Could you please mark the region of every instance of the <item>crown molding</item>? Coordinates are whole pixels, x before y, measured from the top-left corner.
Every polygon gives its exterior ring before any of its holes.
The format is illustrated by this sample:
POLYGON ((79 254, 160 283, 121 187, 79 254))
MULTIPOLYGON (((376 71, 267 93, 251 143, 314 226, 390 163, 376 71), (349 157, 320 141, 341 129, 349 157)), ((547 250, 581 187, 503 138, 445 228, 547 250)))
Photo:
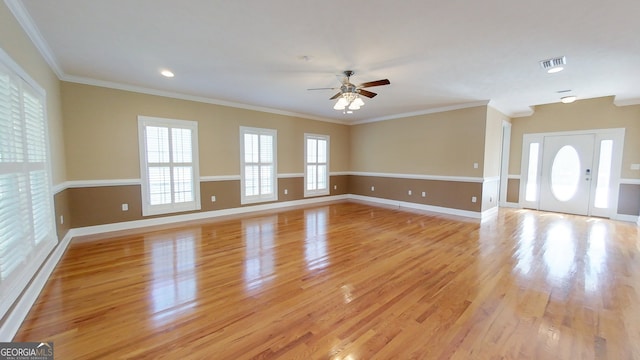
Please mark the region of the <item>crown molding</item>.
POLYGON ((42 36, 39 30, 21 1, 17 0, 4 0, 5 3, 32 42, 59 79, 63 79, 64 73, 52 51, 42 36))
POLYGON ((618 96, 615 96, 613 101, 614 105, 621 107, 625 106, 636 105, 640 105, 640 98, 629 98, 623 99, 618 96))
POLYGON ((392 120, 410 117, 415 116, 431 114, 476 107, 481 106, 486 106, 489 104, 489 100, 480 101, 460 104, 449 106, 440 107, 411 112, 404 113, 393 115, 374 118, 350 122, 349 125, 355 125, 367 123, 383 121, 392 120))
POLYGON ((286 111, 265 107, 227 101, 211 98, 195 96, 175 92, 158 90, 149 88, 118 83, 71 75, 66 74, 62 69, 51 49, 21 1, 17 0, 3 0, 22 28, 55 74, 59 80, 76 83, 103 87, 171 98, 244 109, 294 117, 298 117, 306 119, 348 125, 348 122, 339 120, 314 116, 307 114, 286 111))
POLYGON ((298 113, 270 108, 210 98, 184 94, 176 92, 160 90, 138 86, 90 78, 71 75, 65 75, 60 79, 63 81, 87 85, 114 89, 164 97, 210 104, 230 107, 262 112, 294 117, 298 117, 306 119, 348 125, 348 123, 343 121, 338 120, 314 116, 308 114, 298 113))

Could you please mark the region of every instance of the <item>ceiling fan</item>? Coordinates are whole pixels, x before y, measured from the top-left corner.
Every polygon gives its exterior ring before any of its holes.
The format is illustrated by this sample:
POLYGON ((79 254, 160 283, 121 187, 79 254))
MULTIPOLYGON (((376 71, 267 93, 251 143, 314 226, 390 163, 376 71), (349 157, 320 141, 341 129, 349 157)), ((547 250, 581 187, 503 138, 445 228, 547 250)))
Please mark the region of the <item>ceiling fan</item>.
POLYGON ((372 98, 378 94, 364 89, 365 88, 385 85, 389 85, 390 81, 387 79, 383 79, 374 81, 366 82, 356 86, 350 82, 350 77, 354 75, 354 71, 350 70, 347 70, 343 72, 345 76, 342 81, 342 86, 339 88, 313 88, 307 90, 327 90, 329 89, 334 90, 339 89, 340 91, 329 99, 332 100, 339 99, 335 105, 334 109, 343 111, 343 113, 350 113, 354 110, 358 110, 364 103, 360 96, 361 95, 365 97, 372 98))

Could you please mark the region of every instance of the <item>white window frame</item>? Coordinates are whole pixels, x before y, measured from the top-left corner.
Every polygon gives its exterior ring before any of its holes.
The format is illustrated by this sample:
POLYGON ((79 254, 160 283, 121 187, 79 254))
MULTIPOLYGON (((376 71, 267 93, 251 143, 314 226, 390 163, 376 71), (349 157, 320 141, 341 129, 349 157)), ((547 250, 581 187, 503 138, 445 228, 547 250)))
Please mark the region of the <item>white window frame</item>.
MULTIPOLYGON (((195 121, 170 119, 144 116, 138 116, 139 153, 140 159, 142 206, 142 210, 143 216, 155 215, 189 211, 201 210, 200 188, 198 143, 198 123, 195 121), (171 129, 186 129, 191 130, 192 162, 182 163, 174 162, 172 151, 169 151, 170 155, 170 159, 168 163, 163 163, 170 167, 171 185, 171 202, 166 204, 152 205, 150 193, 149 170, 150 165, 147 158, 147 148, 145 130, 147 126, 164 127, 171 129), (193 200, 186 202, 176 202, 174 197, 175 193, 174 189, 175 184, 173 180, 173 168, 180 166, 191 166, 193 171, 192 176, 193 200)), ((169 149, 172 149, 172 142, 171 131, 169 131, 169 149)))
MULTIPOLYGON (((241 179, 241 205, 263 202, 276 201, 278 200, 277 156, 277 130, 271 129, 260 128, 240 126, 240 157, 241 179), (247 164, 245 161, 245 134, 264 135, 270 136, 273 138, 272 145, 272 163, 265 163, 259 161, 251 164, 262 166, 270 166, 267 164, 271 164, 272 168, 272 175, 270 180, 273 185, 271 193, 260 193, 256 195, 246 195, 245 189, 247 180, 245 172, 245 168, 247 164)), ((262 190, 262 186, 259 183, 258 189, 262 190)))
POLYGON ((305 133, 304 136, 304 197, 321 196, 330 194, 330 181, 329 168, 330 154, 330 135, 324 135, 305 133), (326 162, 318 162, 316 157, 316 162, 308 162, 308 150, 307 143, 309 139, 322 140, 326 141, 326 162), (316 189, 308 189, 309 171, 309 166, 315 166, 316 168, 322 165, 326 166, 325 179, 326 188, 322 189, 317 188, 318 183, 317 178, 315 182, 316 189))
POLYGON ((48 131, 46 91, 0 48, 0 76, 8 80, 10 98, 18 101, 0 101, 0 106, 14 114, 11 136, 7 137, 6 128, 2 130, 5 136, 0 154, 0 176, 6 180, 0 181, 0 209, 5 210, 0 213, 0 289, 0 318, 5 316, 42 265, 58 241, 56 233, 55 214, 53 196, 51 156, 48 131), (39 107, 26 109, 26 93, 39 107), (4 145, 4 140, 18 138, 21 145, 10 141, 4 145), (6 152, 6 158, 2 162, 2 158, 6 152), (9 191, 3 196, 2 191, 9 191), (8 211, 16 207, 16 211, 8 211))

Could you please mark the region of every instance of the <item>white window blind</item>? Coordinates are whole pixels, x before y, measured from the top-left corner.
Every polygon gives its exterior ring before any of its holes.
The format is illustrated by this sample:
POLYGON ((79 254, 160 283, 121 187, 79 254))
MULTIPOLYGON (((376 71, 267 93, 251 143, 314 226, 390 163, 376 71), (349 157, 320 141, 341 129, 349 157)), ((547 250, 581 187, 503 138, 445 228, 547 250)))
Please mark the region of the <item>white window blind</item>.
POLYGON ((329 184, 329 136, 323 135, 305 134, 305 183, 304 196, 310 196, 327 195, 330 193, 329 184))
POLYGON ((197 122, 193 121, 177 120, 138 116, 140 157, 142 184, 142 200, 144 216, 200 209, 197 128, 197 122))
POLYGON ((47 137, 47 125, 45 113, 45 92, 14 62, 0 48, 0 295, 0 318, 4 316, 35 274, 57 242, 54 215, 51 185, 50 164, 47 137))
POLYGON ((245 127, 240 127, 241 177, 241 202, 242 204, 277 200, 277 177, 276 162, 277 134, 276 130, 245 127))

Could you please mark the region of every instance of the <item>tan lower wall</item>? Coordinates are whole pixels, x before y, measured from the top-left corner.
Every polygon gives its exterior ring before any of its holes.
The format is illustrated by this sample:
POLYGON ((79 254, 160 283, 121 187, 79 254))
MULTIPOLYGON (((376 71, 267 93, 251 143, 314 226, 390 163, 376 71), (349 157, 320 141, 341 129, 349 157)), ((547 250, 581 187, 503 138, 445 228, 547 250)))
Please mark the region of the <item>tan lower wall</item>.
POLYGON ((619 195, 618 208, 617 210, 618 214, 631 215, 635 216, 640 214, 640 185, 636 184, 620 184, 619 195))
POLYGON ((519 203, 519 192, 520 180, 518 179, 508 179, 507 186, 507 202, 512 203, 519 203))
MULTIPOLYGON (((494 203, 497 195, 483 194, 483 183, 452 181, 428 180, 352 175, 331 176, 330 183, 331 195, 352 194, 461 210, 478 212, 482 211, 482 201, 492 196, 494 203), (470 201, 474 195, 477 199, 476 204, 470 201), (420 196, 424 190, 426 197, 420 196), (412 194, 407 194, 410 189, 412 194)), ((141 190, 140 185, 124 185, 75 188, 66 189, 54 196, 58 237, 62 239, 70 229, 174 215, 172 214, 147 217, 142 217, 141 190), (123 202, 129 205, 129 211, 121 211, 123 202), (64 223, 60 223, 61 215, 64 219, 64 223)), ((235 180, 201 182, 201 212, 228 209, 241 207, 240 200, 240 180, 235 180), (216 195, 216 202, 211 201, 212 195, 216 195)), ((640 212, 640 185, 624 184, 620 186, 618 214, 637 216, 640 212)), ((298 200, 304 199, 304 177, 278 178, 279 202, 298 200)), ((509 179, 507 191, 507 202, 518 203, 519 179, 509 179)))
POLYGON ((55 219, 56 223, 56 232, 59 240, 63 239, 71 228, 71 221, 72 217, 70 213, 69 198, 70 193, 68 189, 55 194, 54 197, 55 219))
MULTIPOLYGON (((124 185, 120 186, 105 186, 74 188, 67 189, 56 195, 55 200, 58 237, 64 237, 70 228, 77 228, 168 216, 177 214, 172 214, 142 217, 141 185, 124 185), (128 211, 122 211, 122 204, 128 204, 128 211), (59 223, 60 214, 65 218, 64 224, 59 223)), ((200 183, 201 203, 201 212, 228 209, 241 207, 240 200, 240 180, 228 180, 226 181, 208 181, 200 183), (216 202, 211 201, 212 196, 216 196, 216 202)), ((277 202, 290 201, 304 199, 304 177, 294 177, 292 178, 278 178, 279 198, 277 202), (286 188, 287 194, 283 194, 286 188)), ((331 188, 331 195, 337 195, 346 194, 348 190, 348 176, 331 176, 330 180, 331 188)))
POLYGON ((470 182, 411 179, 386 177, 351 175, 349 179, 349 193, 352 194, 420 204, 468 211, 481 212, 482 190, 483 184, 470 182), (476 196, 476 204, 471 201, 472 196, 476 196), (421 197, 422 191, 426 192, 426 197, 421 197), (412 195, 408 195, 408 190, 412 190, 412 195), (374 191, 370 190, 373 185, 374 191))
POLYGON ((500 183, 499 181, 487 181, 482 184, 482 203, 481 208, 483 212, 489 210, 498 206, 499 187, 500 183))

